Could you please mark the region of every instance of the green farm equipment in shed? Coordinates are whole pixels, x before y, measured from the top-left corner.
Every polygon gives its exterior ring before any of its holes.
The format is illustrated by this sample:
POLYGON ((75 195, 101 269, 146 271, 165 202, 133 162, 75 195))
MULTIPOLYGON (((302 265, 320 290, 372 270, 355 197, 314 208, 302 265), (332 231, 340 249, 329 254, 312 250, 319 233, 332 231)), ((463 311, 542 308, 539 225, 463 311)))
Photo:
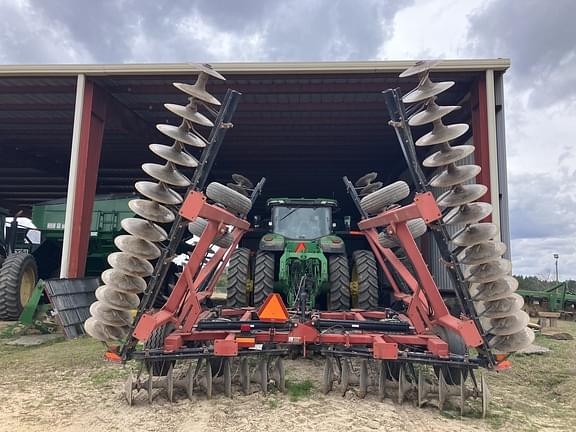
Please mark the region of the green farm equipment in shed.
POLYGON ((266 202, 271 211, 270 230, 261 237, 256 252, 243 246, 236 249, 229 260, 227 298, 229 307, 241 307, 249 305, 260 306, 272 291, 280 293, 289 307, 313 308, 318 306, 330 310, 346 310, 352 306, 367 309, 378 307, 379 289, 377 266, 374 254, 369 250, 354 250, 351 254, 341 236, 335 235, 332 214, 338 203, 333 199, 273 198, 266 202))
MULTIPOLYGON (((114 239, 122 230, 120 223, 123 218, 130 217, 135 214, 128 208, 128 201, 134 197, 128 196, 107 195, 109 196, 97 196, 94 202, 88 247, 88 253, 86 265, 86 276, 98 276, 107 267, 106 258, 114 249, 114 239)), ((66 206, 65 200, 55 200, 34 205, 32 211, 32 221, 41 234, 41 245, 34 250, 33 254, 37 259, 40 278, 58 277, 63 243, 66 206)))
MULTIPOLYGON (((35 288, 39 279, 59 278, 59 273, 63 242, 66 207, 65 199, 37 203, 32 209, 32 221, 37 229, 18 226, 16 217, 8 228, 6 236, 1 229, 0 242, 0 320, 17 320, 32 297, 40 295, 35 288), (41 235, 41 244, 33 244, 28 237, 28 232, 36 229, 41 235)), ((106 257, 115 249, 113 240, 122 230, 120 223, 123 218, 132 216, 133 212, 128 207, 129 196, 96 196, 93 209, 86 269, 86 276, 98 276, 107 266, 106 257)), ((0 212, 0 223, 4 226, 8 212, 0 212)))

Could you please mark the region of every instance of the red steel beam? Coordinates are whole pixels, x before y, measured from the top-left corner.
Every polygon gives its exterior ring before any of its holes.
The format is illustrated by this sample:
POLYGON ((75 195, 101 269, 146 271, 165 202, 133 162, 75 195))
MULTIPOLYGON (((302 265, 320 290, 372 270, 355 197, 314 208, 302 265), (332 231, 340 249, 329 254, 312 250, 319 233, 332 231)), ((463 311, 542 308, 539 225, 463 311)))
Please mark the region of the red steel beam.
POLYGON ((80 136, 80 145, 78 157, 78 176, 76 186, 71 236, 68 277, 80 277, 84 276, 87 257, 93 206, 104 131, 106 121, 107 103, 106 93, 91 81, 87 80, 85 85, 80 136))
MULTIPOLYGON (((480 165, 481 171, 477 178, 477 182, 488 187, 488 192, 479 200, 496 205, 499 203, 491 203, 490 163, 488 123, 487 91, 486 86, 486 78, 483 76, 477 80, 472 92, 472 123, 473 143, 475 146, 475 151, 474 155, 476 164, 480 165)), ((489 216, 483 220, 489 222, 493 219, 489 216)))

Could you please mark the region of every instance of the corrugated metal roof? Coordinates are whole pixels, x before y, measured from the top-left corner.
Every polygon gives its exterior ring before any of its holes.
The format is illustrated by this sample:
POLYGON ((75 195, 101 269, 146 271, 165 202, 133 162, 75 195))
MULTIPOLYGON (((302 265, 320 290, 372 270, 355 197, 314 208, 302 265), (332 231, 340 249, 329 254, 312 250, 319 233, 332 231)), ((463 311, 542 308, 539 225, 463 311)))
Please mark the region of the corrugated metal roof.
MULTIPOLYGON (((346 206, 351 205, 341 184, 341 175, 358 176, 370 170, 380 171, 383 181, 392 179, 405 169, 393 130, 388 125, 381 90, 400 85, 405 92, 416 84, 417 79, 399 80, 398 72, 413 62, 342 62, 332 63, 222 64, 215 66, 227 76, 227 82, 210 81, 209 90, 221 98, 228 86, 243 93, 240 104, 214 170, 214 179, 227 181, 231 173, 239 171, 255 179, 260 176, 268 177, 266 195, 300 195, 335 196, 346 206)), ((98 193, 132 189, 134 179, 143 177, 139 164, 158 159, 148 151, 148 142, 170 143, 153 127, 157 123, 177 124, 179 119, 162 107, 165 102, 185 104, 187 97, 172 86, 172 81, 193 81, 193 69, 188 65, 93 65, 49 66, 0 66, 0 206, 31 203, 64 196, 62 179, 66 177, 72 134, 76 80, 72 75, 81 72, 93 75, 92 80, 109 95, 111 103, 106 127, 97 189, 98 193)), ((507 60, 446 62, 435 74, 436 80, 453 79, 458 83, 441 97, 444 103, 451 104, 463 99, 486 67, 507 68, 507 60)), ((467 122, 469 106, 452 116, 467 122)), ((427 131, 417 130, 418 135, 427 131)))

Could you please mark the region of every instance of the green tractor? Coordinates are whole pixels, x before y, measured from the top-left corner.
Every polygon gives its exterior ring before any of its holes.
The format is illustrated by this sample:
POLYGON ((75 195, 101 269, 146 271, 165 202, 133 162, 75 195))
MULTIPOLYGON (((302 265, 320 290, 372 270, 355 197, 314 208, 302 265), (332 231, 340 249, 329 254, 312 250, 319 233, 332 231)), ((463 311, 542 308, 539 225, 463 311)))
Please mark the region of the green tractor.
POLYGON ((355 250, 350 255, 342 238, 334 234, 332 214, 337 205, 337 201, 329 199, 276 198, 268 200, 267 204, 271 211, 270 230, 259 241, 258 250, 254 253, 248 248, 240 247, 232 254, 228 269, 227 307, 260 306, 271 292, 279 292, 289 307, 316 308, 330 310, 346 310, 351 308, 372 309, 378 307, 379 292, 378 269, 373 253, 368 250, 355 250))

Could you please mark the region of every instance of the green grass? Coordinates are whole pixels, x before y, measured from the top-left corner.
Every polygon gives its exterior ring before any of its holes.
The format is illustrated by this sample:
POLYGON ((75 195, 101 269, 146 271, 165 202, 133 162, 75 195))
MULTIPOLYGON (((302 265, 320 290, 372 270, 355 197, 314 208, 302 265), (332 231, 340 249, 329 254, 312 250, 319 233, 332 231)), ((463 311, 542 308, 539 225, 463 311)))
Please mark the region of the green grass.
POLYGON ((127 369, 118 366, 114 366, 109 368, 98 370, 90 374, 90 382, 94 385, 100 387, 106 386, 112 382, 115 382, 120 379, 124 379, 127 377, 128 373, 127 369))
POLYGON ((72 340, 56 341, 36 346, 26 347, 6 345, 0 342, 0 369, 13 369, 33 371, 37 373, 46 370, 86 369, 102 367, 104 363, 102 359, 104 350, 102 344, 88 337, 83 337, 72 340))
POLYGON ((290 401, 295 402, 302 399, 310 397, 311 394, 314 387, 313 383, 309 380, 305 380, 303 381, 286 381, 286 385, 287 393, 289 397, 290 401))
MULTIPOLYGON (((546 427, 558 430, 570 430, 571 425, 576 424, 576 359, 576 341, 558 341, 540 335, 535 339, 535 344, 549 348, 551 352, 542 355, 516 356, 511 357, 512 369, 499 373, 488 373, 488 382, 492 397, 490 414, 486 420, 487 424, 496 430, 505 430, 511 425, 517 430, 536 431, 546 427)), ((576 336, 576 324, 572 322, 560 322, 561 330, 576 336)))

